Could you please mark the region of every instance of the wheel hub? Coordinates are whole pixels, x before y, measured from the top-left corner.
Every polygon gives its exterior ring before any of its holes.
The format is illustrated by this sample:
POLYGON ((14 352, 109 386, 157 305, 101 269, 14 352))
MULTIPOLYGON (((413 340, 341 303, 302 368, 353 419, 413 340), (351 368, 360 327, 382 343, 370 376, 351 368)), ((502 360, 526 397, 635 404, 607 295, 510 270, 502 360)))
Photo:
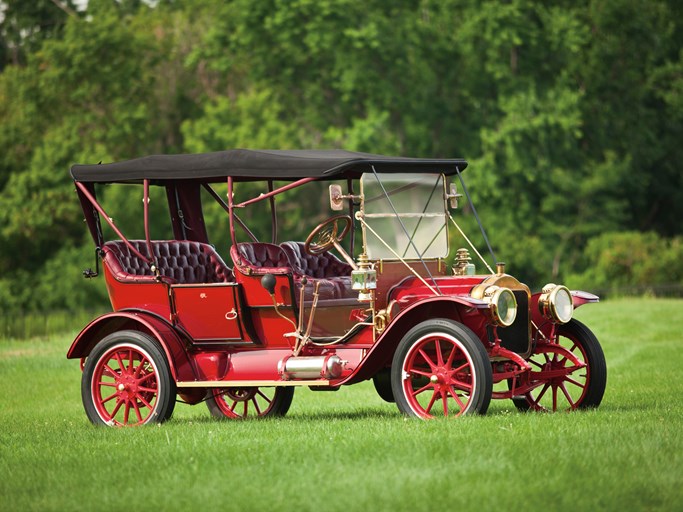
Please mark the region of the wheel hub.
POLYGON ((139 389, 139 380, 134 377, 135 376, 128 374, 124 374, 126 375, 121 375, 117 381, 116 389, 118 390, 120 394, 127 394, 129 398, 133 397, 138 393, 139 389))
POLYGON ((225 396, 226 396, 235 401, 240 402, 244 402, 253 398, 256 394, 258 388, 232 388, 225 392, 225 396))

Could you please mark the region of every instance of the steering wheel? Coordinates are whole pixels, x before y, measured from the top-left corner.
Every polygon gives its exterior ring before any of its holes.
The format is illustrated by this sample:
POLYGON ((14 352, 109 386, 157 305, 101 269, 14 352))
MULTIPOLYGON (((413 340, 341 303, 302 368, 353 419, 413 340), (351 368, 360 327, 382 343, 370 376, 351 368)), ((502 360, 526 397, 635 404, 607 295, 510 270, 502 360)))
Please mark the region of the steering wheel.
POLYGON ((325 252, 334 246, 339 244, 347 234, 352 224, 352 218, 348 215, 338 215, 328 219, 320 224, 310 233, 305 242, 304 249, 309 255, 317 255, 325 252), (340 225, 343 226, 340 233, 340 225))

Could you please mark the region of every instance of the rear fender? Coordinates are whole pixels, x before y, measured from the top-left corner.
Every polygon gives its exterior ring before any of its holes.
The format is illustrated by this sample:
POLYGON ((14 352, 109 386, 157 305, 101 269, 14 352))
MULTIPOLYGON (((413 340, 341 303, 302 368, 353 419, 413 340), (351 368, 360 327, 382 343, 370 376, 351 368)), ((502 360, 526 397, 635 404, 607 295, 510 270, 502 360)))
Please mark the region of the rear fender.
POLYGON ((67 354, 68 359, 87 357, 95 345, 106 336, 114 332, 124 330, 131 330, 143 332, 151 336, 158 341, 168 360, 173 377, 177 381, 192 381, 197 379, 182 339, 169 323, 159 317, 144 312, 128 311, 120 311, 101 316, 95 319, 81 331, 72 344, 67 354))
POLYGON ((441 318, 450 319, 462 323, 471 329, 481 338, 486 336, 486 331, 488 304, 483 301, 461 297, 436 296, 421 300, 412 304, 400 312, 381 335, 358 367, 342 384, 350 384, 366 380, 374 376, 379 370, 390 365, 396 348, 406 332, 419 323, 430 318, 441 318))

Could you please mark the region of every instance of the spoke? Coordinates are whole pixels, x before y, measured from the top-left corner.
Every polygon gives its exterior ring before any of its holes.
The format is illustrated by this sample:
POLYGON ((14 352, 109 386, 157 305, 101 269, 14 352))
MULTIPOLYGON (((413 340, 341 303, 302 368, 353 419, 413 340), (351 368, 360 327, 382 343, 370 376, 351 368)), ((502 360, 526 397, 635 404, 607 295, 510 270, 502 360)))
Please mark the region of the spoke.
MULTIPOLYGON (((237 405, 238 401, 236 399, 229 408, 231 412, 235 412, 235 409, 237 405)), ((236 412, 235 414, 237 414, 236 412)), ((226 402, 227 404, 227 401, 226 402)))
POLYGON ((99 383, 98 381, 98 386, 112 387, 116 387, 118 385, 114 382, 106 382, 100 381, 99 383))
POLYGON ((553 411, 557 411, 557 386, 552 385, 552 393, 553 411))
POLYGON ((129 359, 128 360, 128 370, 130 374, 132 374, 134 369, 134 363, 133 354, 133 350, 131 349, 129 349, 128 354, 129 359))
POLYGON ((453 370, 450 370, 451 375, 453 375, 463 370, 470 365, 469 364, 467 361, 464 364, 457 368, 453 370))
POLYGON ((136 416, 138 420, 138 424, 142 422, 142 416, 140 412, 139 407, 137 403, 137 400, 133 400, 133 405, 136 416))
POLYGON ((570 383, 576 386, 582 388, 580 389, 585 389, 586 385, 585 383, 583 384, 569 377, 566 377, 565 380, 570 383))
POLYGON ((271 404, 273 399, 271 399, 266 395, 259 389, 257 389, 257 394, 259 395, 269 403, 267 404, 271 404))
POLYGON ((421 388, 420 388, 417 390, 412 391, 412 396, 414 397, 430 388, 432 388, 433 387, 431 383, 428 383, 428 384, 421 388))
POLYGON ((415 374, 427 377, 432 377, 430 376, 434 373, 430 371, 424 371, 414 368, 410 370, 411 375, 412 374, 415 374))
POLYGON ((441 398, 443 405, 444 416, 448 416, 448 408, 447 393, 445 390, 441 389, 441 398))
POLYGON ((456 352, 457 346, 453 345, 450 353, 446 363, 446 367, 448 368, 452 367, 453 362, 456 352))
MULTIPOLYGON (((122 405, 123 405, 124 401, 123 399, 119 398, 114 408, 110 414, 110 418, 112 419, 115 417, 119 410, 122 405)), ((114 395, 117 396, 119 395, 114 395)))
POLYGON ((140 395, 137 396, 137 397, 143 404, 145 406, 150 409, 150 412, 153 408, 153 407, 145 398, 140 395))
POLYGON ((471 392, 472 388, 472 384, 468 383, 452 378, 450 384, 452 386, 454 386, 461 390, 471 392))
POLYGON ((130 404, 131 403, 127 400, 125 400, 124 419, 123 423, 126 424, 128 424, 129 420, 130 404))
POLYGON ((429 403, 425 410, 425 411, 428 415, 435 402, 438 394, 438 392, 435 388, 434 391, 429 403))
POLYGON ((115 357, 119 365, 119 368, 122 374, 125 368, 125 364, 124 364, 120 354, 120 352, 116 352, 115 355, 115 357))
POLYGON ((113 399, 118 397, 118 393, 115 392, 106 398, 100 400, 100 404, 104 404, 108 402, 113 399))
POLYGON ((261 411, 258 405, 256 398, 256 396, 253 396, 251 400, 253 403, 257 413, 257 417, 261 415, 261 411))
POLYGON ((571 408, 574 409, 576 405, 576 404, 572 399, 566 388, 564 383, 563 383, 559 385, 565 397, 569 403, 571 408))
POLYGON ((121 375, 118 373, 107 364, 104 364, 103 370, 111 374, 111 376, 115 379, 119 377, 121 375))
POLYGON ((451 395, 455 400, 458 404, 462 412, 463 409, 464 411, 465 406, 460 397, 457 393, 452 386, 449 386, 449 391, 451 395))
POLYGON ((157 393, 157 389, 156 388, 142 387, 138 387, 138 392, 146 392, 155 394, 157 393))
POLYGON ((142 384, 144 382, 148 380, 152 377, 154 377, 157 375, 153 371, 145 375, 138 380, 138 384, 142 384))
POLYGON ((540 405, 540 401, 551 385, 548 383, 546 383, 537 397, 534 402, 536 405, 540 405))
POLYGON ((139 378, 145 368, 145 364, 147 363, 147 359, 143 358, 135 369, 135 370, 134 374, 135 378, 139 378))
POLYGON ((543 365, 540 363, 532 359, 528 361, 530 363, 537 367, 541 370, 543 369, 543 365))
POLYGON ((248 415, 248 401, 244 401, 244 411, 243 416, 245 419, 248 415))
POLYGON ((425 361, 432 369, 436 366, 433 362, 427 355, 424 351, 423 349, 419 349, 418 353, 422 356, 425 361))
POLYGON ((435 346, 437 358, 437 363, 439 366, 443 366, 443 359, 441 351, 440 340, 436 338, 435 342, 435 346))

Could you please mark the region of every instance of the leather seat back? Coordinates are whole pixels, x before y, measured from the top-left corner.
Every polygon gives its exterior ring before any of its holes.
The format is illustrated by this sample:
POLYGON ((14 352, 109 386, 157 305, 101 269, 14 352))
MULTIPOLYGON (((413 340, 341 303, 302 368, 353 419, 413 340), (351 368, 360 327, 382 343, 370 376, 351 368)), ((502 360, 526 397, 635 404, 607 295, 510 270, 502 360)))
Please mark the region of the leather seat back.
MULTIPOLYGON (((178 284, 212 283, 227 283, 235 281, 232 272, 211 245, 193 241, 167 241, 152 241, 152 248, 160 275, 169 278, 178 284)), ((155 277, 149 264, 141 259, 121 240, 106 242, 103 247, 104 260, 117 278, 124 279, 135 276, 144 276, 155 277)), ((145 240, 130 240, 131 245, 143 255, 148 255, 148 248, 145 240)))
POLYGON ((306 252, 304 248, 305 243, 292 241, 282 243, 280 246, 285 252, 295 272, 299 274, 314 278, 329 278, 350 276, 352 269, 349 264, 340 260, 328 251, 318 255, 311 255, 306 252))
POLYGON ((238 243, 231 248, 231 256, 235 264, 242 272, 250 274, 252 273, 261 274, 270 272, 277 273, 286 273, 292 271, 290 263, 285 253, 280 246, 274 244, 257 242, 259 243, 238 243))

